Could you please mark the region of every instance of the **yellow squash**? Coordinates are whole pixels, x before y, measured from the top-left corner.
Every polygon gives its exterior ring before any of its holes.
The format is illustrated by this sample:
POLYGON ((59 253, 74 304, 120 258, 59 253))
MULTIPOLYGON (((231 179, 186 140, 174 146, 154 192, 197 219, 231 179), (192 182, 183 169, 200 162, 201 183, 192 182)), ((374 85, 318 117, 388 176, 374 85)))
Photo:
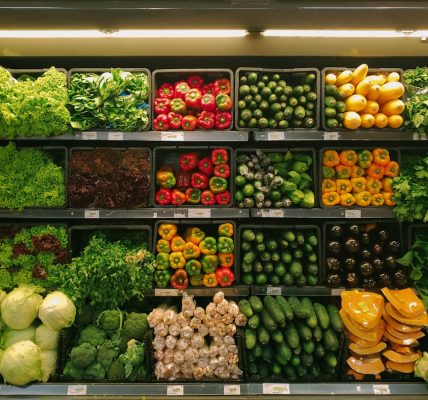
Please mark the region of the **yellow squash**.
POLYGON ((380 95, 377 100, 377 102, 381 105, 389 101, 394 100, 399 98, 403 95, 405 90, 403 84, 400 82, 391 82, 381 85, 380 94, 380 95))
POLYGON ((362 64, 356 68, 353 72, 353 78, 351 83, 355 86, 359 84, 367 75, 368 71, 368 65, 366 64, 362 64))

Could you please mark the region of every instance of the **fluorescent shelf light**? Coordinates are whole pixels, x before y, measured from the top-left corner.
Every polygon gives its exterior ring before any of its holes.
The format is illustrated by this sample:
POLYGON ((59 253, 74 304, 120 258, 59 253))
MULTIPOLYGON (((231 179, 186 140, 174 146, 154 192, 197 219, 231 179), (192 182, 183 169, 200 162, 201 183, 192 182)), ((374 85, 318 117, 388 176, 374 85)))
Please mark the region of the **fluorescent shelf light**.
POLYGON ((268 37, 321 37, 330 38, 334 37, 343 38, 387 38, 422 37, 427 35, 428 31, 406 31, 384 30, 307 30, 297 30, 293 29, 287 30, 273 30, 265 30, 261 35, 268 37))
POLYGON ((110 31, 90 30, 0 30, 0 38, 23 38, 27 39, 32 38, 43 38, 47 39, 54 38, 216 38, 243 37, 247 35, 249 31, 243 30, 180 30, 114 30, 110 31))

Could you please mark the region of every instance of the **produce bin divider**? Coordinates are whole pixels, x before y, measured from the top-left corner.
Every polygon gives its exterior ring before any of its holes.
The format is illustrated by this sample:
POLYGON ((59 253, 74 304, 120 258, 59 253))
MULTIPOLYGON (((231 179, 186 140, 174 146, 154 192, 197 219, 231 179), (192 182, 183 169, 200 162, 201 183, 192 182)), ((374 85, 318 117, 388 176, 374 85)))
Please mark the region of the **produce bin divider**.
MULTIPOLYGON (((357 67, 350 68, 344 67, 325 67, 321 72, 321 128, 325 131, 350 132, 355 132, 361 130, 364 132, 373 133, 386 132, 390 131, 391 132, 404 131, 405 127, 404 123, 400 128, 365 128, 358 128, 357 130, 353 130, 342 127, 330 128, 326 126, 326 120, 324 111, 325 109, 325 76, 330 72, 341 72, 347 70, 353 70, 357 67)), ((373 74, 396 72, 400 73, 400 81, 404 86, 403 76, 404 70, 400 68, 368 68, 368 72, 367 76, 373 74)), ((406 90, 403 95, 400 99, 405 103, 407 99, 406 90)))
POLYGON ((311 131, 316 131, 319 129, 320 125, 321 83, 320 84, 321 76, 319 69, 315 68, 305 68, 283 69, 262 68, 252 67, 239 67, 235 72, 235 84, 234 88, 235 92, 234 108, 235 120, 235 130, 242 131, 248 130, 253 131, 275 131, 288 132, 311 131), (241 128, 238 126, 239 118, 239 112, 238 105, 239 97, 240 75, 243 72, 261 72, 285 74, 302 73, 314 73, 316 76, 316 81, 315 90, 317 95, 316 106, 316 125, 312 128, 290 128, 285 130, 283 129, 263 129, 241 128))
MULTIPOLYGON (((149 122, 147 128, 140 131, 145 132, 150 130, 152 123, 151 105, 152 101, 151 73, 149 69, 145 68, 120 68, 122 72, 130 72, 134 74, 143 72, 147 74, 149 90, 148 98, 146 102, 148 106, 148 116, 149 122)), ((107 72, 111 72, 114 68, 110 67, 106 68, 73 68, 69 70, 67 74, 67 78, 68 86, 71 87, 71 78, 73 74, 78 73, 90 73, 101 74, 107 72)), ((89 132, 93 131, 102 132, 123 132, 117 129, 99 128, 95 127, 95 128, 84 131, 78 131, 81 132, 89 132)), ((139 132, 139 131, 128 132, 131 133, 139 132)))
POLYGON ((186 146, 176 145, 174 146, 157 146, 153 148, 152 165, 152 170, 151 187, 149 204, 153 207, 166 208, 171 208, 179 210, 185 208, 199 208, 203 207, 208 208, 217 208, 221 209, 233 206, 234 191, 233 170, 235 167, 234 152, 232 147, 228 146, 215 145, 199 146, 198 145, 192 146, 186 146), (216 204, 214 205, 206 206, 202 204, 188 204, 186 203, 180 206, 172 205, 158 205, 155 200, 156 192, 161 188, 157 188, 156 181, 156 172, 161 167, 160 163, 158 167, 156 164, 160 159, 164 163, 163 158, 158 155, 161 152, 170 151, 170 154, 174 154, 174 150, 178 156, 178 157, 172 157, 173 162, 178 163, 179 155, 188 152, 209 152, 212 150, 220 148, 226 149, 229 153, 229 159, 228 164, 231 170, 230 177, 226 179, 228 182, 228 189, 231 196, 230 203, 224 206, 216 204))
MULTIPOLYGON (((203 75, 204 77, 208 77, 213 80, 227 78, 229 79, 231 88, 230 95, 233 106, 235 105, 234 92, 234 74, 232 70, 224 68, 203 68, 197 69, 157 69, 152 72, 152 88, 153 94, 151 102, 152 122, 156 117, 154 109, 154 101, 157 97, 158 88, 164 83, 169 83, 173 84, 175 80, 186 80, 187 76, 194 75, 203 75)), ((234 113, 232 108, 230 111, 232 117, 230 126, 228 130, 231 131, 234 126, 234 113)), ((183 129, 170 129, 164 132, 169 132, 182 131, 183 129)), ((215 128, 206 131, 215 130, 215 128)), ((153 125, 153 130, 155 130, 153 125)))

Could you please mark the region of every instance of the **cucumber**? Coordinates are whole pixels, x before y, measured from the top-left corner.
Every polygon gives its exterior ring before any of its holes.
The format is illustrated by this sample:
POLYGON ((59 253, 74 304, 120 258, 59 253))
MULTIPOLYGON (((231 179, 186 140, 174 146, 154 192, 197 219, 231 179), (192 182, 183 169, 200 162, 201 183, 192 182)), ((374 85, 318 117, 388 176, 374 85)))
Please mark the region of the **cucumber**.
POLYGON ((258 375, 258 363, 256 362, 252 362, 247 364, 248 372, 251 375, 258 375))
POLYGON ((302 347, 300 344, 297 348, 293 349, 293 354, 298 355, 300 355, 302 351, 302 347))
POLYGON ((248 326, 253 329, 257 329, 259 327, 260 323, 260 319, 259 315, 255 314, 250 318, 249 318, 248 322, 248 326))
POLYGON ((286 365, 283 369, 284 374, 285 378, 289 379, 290 380, 294 380, 298 377, 297 376, 296 372, 292 365, 286 365))
POLYGON ((259 374, 262 379, 264 379, 268 377, 270 373, 270 368, 268 363, 262 360, 259 363, 258 368, 259 374))
POLYGON ((320 367, 318 363, 314 363, 309 367, 308 371, 316 380, 320 375, 320 367))
POLYGON ((253 355, 257 358, 262 356, 263 348, 259 343, 256 343, 256 344, 252 350, 253 355))
POLYGON ((299 318, 305 319, 309 317, 310 315, 310 310, 303 306, 297 297, 294 296, 290 296, 288 300, 296 317, 299 318))
POLYGON ((302 364, 307 367, 311 366, 313 364, 314 360, 313 355, 308 353, 303 352, 300 356, 301 364, 302 364))
POLYGON ((322 304, 318 303, 314 303, 314 307, 316 315, 318 319, 319 325, 324 330, 329 328, 330 324, 330 318, 326 308, 322 304))
POLYGON ((270 335, 268 331, 264 326, 260 326, 257 330, 257 337, 258 341, 261 345, 265 345, 269 343, 270 339, 270 335))
POLYGON ((318 326, 316 326, 312 331, 313 336, 313 340, 316 342, 320 342, 321 341, 323 336, 323 332, 321 328, 318 326))
POLYGON ((323 332, 323 344, 326 350, 336 352, 339 348, 339 341, 335 333, 332 329, 333 328, 329 328, 323 332))
POLYGON ((241 299, 238 304, 240 310, 247 318, 251 318, 253 315, 254 314, 251 306, 248 300, 244 299, 241 299))
POLYGON ((315 345, 314 341, 311 340, 303 342, 303 350, 305 353, 312 354, 315 350, 315 345))
POLYGON ((300 322, 297 322, 297 329, 299 333, 300 338, 304 341, 307 341, 312 340, 312 332, 310 328, 302 321, 298 321, 300 322))
POLYGON ((316 314, 311 300, 307 297, 303 297, 300 301, 302 306, 310 310, 310 315, 306 320, 307 325, 311 328, 314 328, 318 323, 316 314))
POLYGON ((277 328, 277 324, 275 321, 265 309, 263 309, 261 313, 261 317, 263 324, 267 330, 274 332, 277 328))
POLYGON ((315 349, 314 354, 316 358, 321 358, 321 359, 325 357, 326 353, 325 349, 324 348, 321 343, 318 343, 315 345, 315 349))
POLYGON ((276 300, 279 305, 284 313, 287 320, 291 320, 290 321, 294 319, 294 315, 293 310, 291 306, 287 300, 282 296, 276 296, 275 300, 276 300))
POLYGON ((262 358, 268 362, 270 362, 273 360, 274 354, 273 348, 270 346, 265 346, 263 349, 262 358))
POLYGON ((283 343, 276 345, 276 350, 279 355, 288 362, 291 358, 292 356, 292 352, 290 348, 283 342, 283 343))
POLYGON ((299 364, 300 366, 301 361, 299 356, 297 355, 293 355, 290 361, 290 364, 294 367, 298 366, 299 364))
POLYGON ((286 340, 289 346, 293 349, 297 348, 298 347, 300 343, 300 339, 299 334, 296 328, 293 323, 289 323, 285 329, 284 333, 285 335, 286 340))
POLYGON ((282 369, 281 364, 274 360, 271 364, 270 368, 272 377, 273 376, 277 376, 277 377, 281 376, 282 373, 282 369))
POLYGON ((307 372, 307 366, 303 365, 303 363, 300 364, 300 365, 295 368, 297 376, 300 377, 304 376, 307 372))
POLYGON ((278 303, 275 300, 272 296, 268 295, 264 297, 263 302, 264 308, 277 323, 281 326, 285 325, 285 315, 278 303))
POLYGON ((338 363, 337 358, 334 353, 327 353, 327 354, 324 359, 324 360, 328 367, 332 368, 336 368, 338 363))
POLYGON ((288 361, 281 356, 277 351, 276 353, 275 351, 274 360, 280 364, 280 365, 285 366, 288 364, 288 361))
POLYGON ((328 304, 326 308, 329 316, 332 329, 337 332, 342 332, 343 330, 343 324, 338 310, 336 306, 332 304, 328 304))
POLYGON ((244 336, 245 348, 249 350, 253 349, 255 346, 257 342, 257 339, 255 330, 250 328, 246 328, 245 331, 244 336))
POLYGON ((256 359, 252 353, 253 352, 247 352, 246 356, 247 358, 247 363, 251 363, 256 361, 256 359))
POLYGON ((274 342, 278 344, 282 343, 284 340, 284 338, 282 332, 279 330, 274 330, 276 331, 272 332, 271 336, 274 342))
POLYGON ((263 309, 263 305, 259 297, 253 295, 249 297, 248 300, 251 306, 253 311, 256 313, 260 313, 263 309))

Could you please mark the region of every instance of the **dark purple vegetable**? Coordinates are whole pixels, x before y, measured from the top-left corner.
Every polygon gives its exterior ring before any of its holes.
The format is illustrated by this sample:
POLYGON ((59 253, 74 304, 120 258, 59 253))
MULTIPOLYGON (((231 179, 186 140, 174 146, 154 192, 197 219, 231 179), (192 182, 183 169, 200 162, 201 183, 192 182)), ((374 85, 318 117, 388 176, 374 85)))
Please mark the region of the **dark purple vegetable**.
POLYGON ((350 271, 353 271, 356 267, 357 263, 355 258, 354 258, 348 257, 350 258, 346 258, 344 261, 345 268, 350 271))
POLYGON ((340 270, 341 268, 341 264, 339 260, 337 258, 333 257, 327 257, 327 266, 328 270, 333 271, 335 272, 340 270))
POLYGON ((364 288, 374 288, 376 285, 376 280, 372 277, 366 277, 365 279, 364 277, 363 284, 364 288))
POLYGON ((393 269, 393 270, 398 268, 398 266, 396 262, 396 258, 393 256, 389 256, 385 259, 385 263, 388 268, 393 269))
POLYGON ((330 229, 330 235, 333 237, 338 238, 343 235, 343 230, 342 226, 338 225, 333 225, 330 229))
POLYGON ((359 273, 364 277, 368 277, 372 275, 374 271, 373 265, 371 263, 367 262, 362 262, 359 266, 359 273))
POLYGON ((376 271, 382 271, 384 268, 384 263, 382 259, 378 258, 374 258, 372 262, 373 266, 376 271))
POLYGON ((363 249, 361 252, 361 257, 364 261, 365 260, 369 261, 372 257, 372 253, 367 249, 363 249))
POLYGON ((329 242, 327 247, 330 254, 336 255, 340 253, 341 251, 341 246, 339 242, 337 241, 333 241, 329 242))
POLYGON ((360 233, 360 229, 358 225, 356 224, 352 224, 349 228, 349 232, 351 236, 355 237, 359 237, 360 233))
POLYGON ((378 231, 377 235, 379 239, 379 240, 384 241, 388 240, 389 236, 390 236, 388 232, 384 229, 382 229, 378 231))
POLYGON ((361 234, 360 240, 361 244, 368 246, 370 243, 370 235, 366 232, 365 232, 361 234))
POLYGON ((341 283, 341 279, 339 275, 340 274, 329 274, 327 277, 327 282, 328 286, 336 287, 340 285, 341 283))
POLYGON ((408 279, 406 273, 402 270, 400 269, 394 273, 394 280, 397 286, 402 287, 408 286, 408 279))
POLYGON ((398 241, 394 240, 388 243, 388 249, 393 253, 398 253, 400 249, 400 243, 398 241))
POLYGON ((386 272, 383 272, 379 274, 378 279, 379 286, 383 287, 387 287, 391 286, 392 282, 392 280, 390 274, 386 272))
POLYGON ((349 238, 345 243, 345 247, 348 252, 352 254, 356 253, 360 250, 360 246, 359 242, 355 239, 353 238, 349 238))
POLYGON ((372 250, 374 254, 380 256, 378 255, 382 255, 383 251, 383 248, 381 244, 377 243, 375 245, 374 243, 372 250))
POLYGON ((353 287, 357 287, 359 283, 359 280, 357 274, 354 272, 348 272, 346 276, 346 282, 347 286, 353 287))

